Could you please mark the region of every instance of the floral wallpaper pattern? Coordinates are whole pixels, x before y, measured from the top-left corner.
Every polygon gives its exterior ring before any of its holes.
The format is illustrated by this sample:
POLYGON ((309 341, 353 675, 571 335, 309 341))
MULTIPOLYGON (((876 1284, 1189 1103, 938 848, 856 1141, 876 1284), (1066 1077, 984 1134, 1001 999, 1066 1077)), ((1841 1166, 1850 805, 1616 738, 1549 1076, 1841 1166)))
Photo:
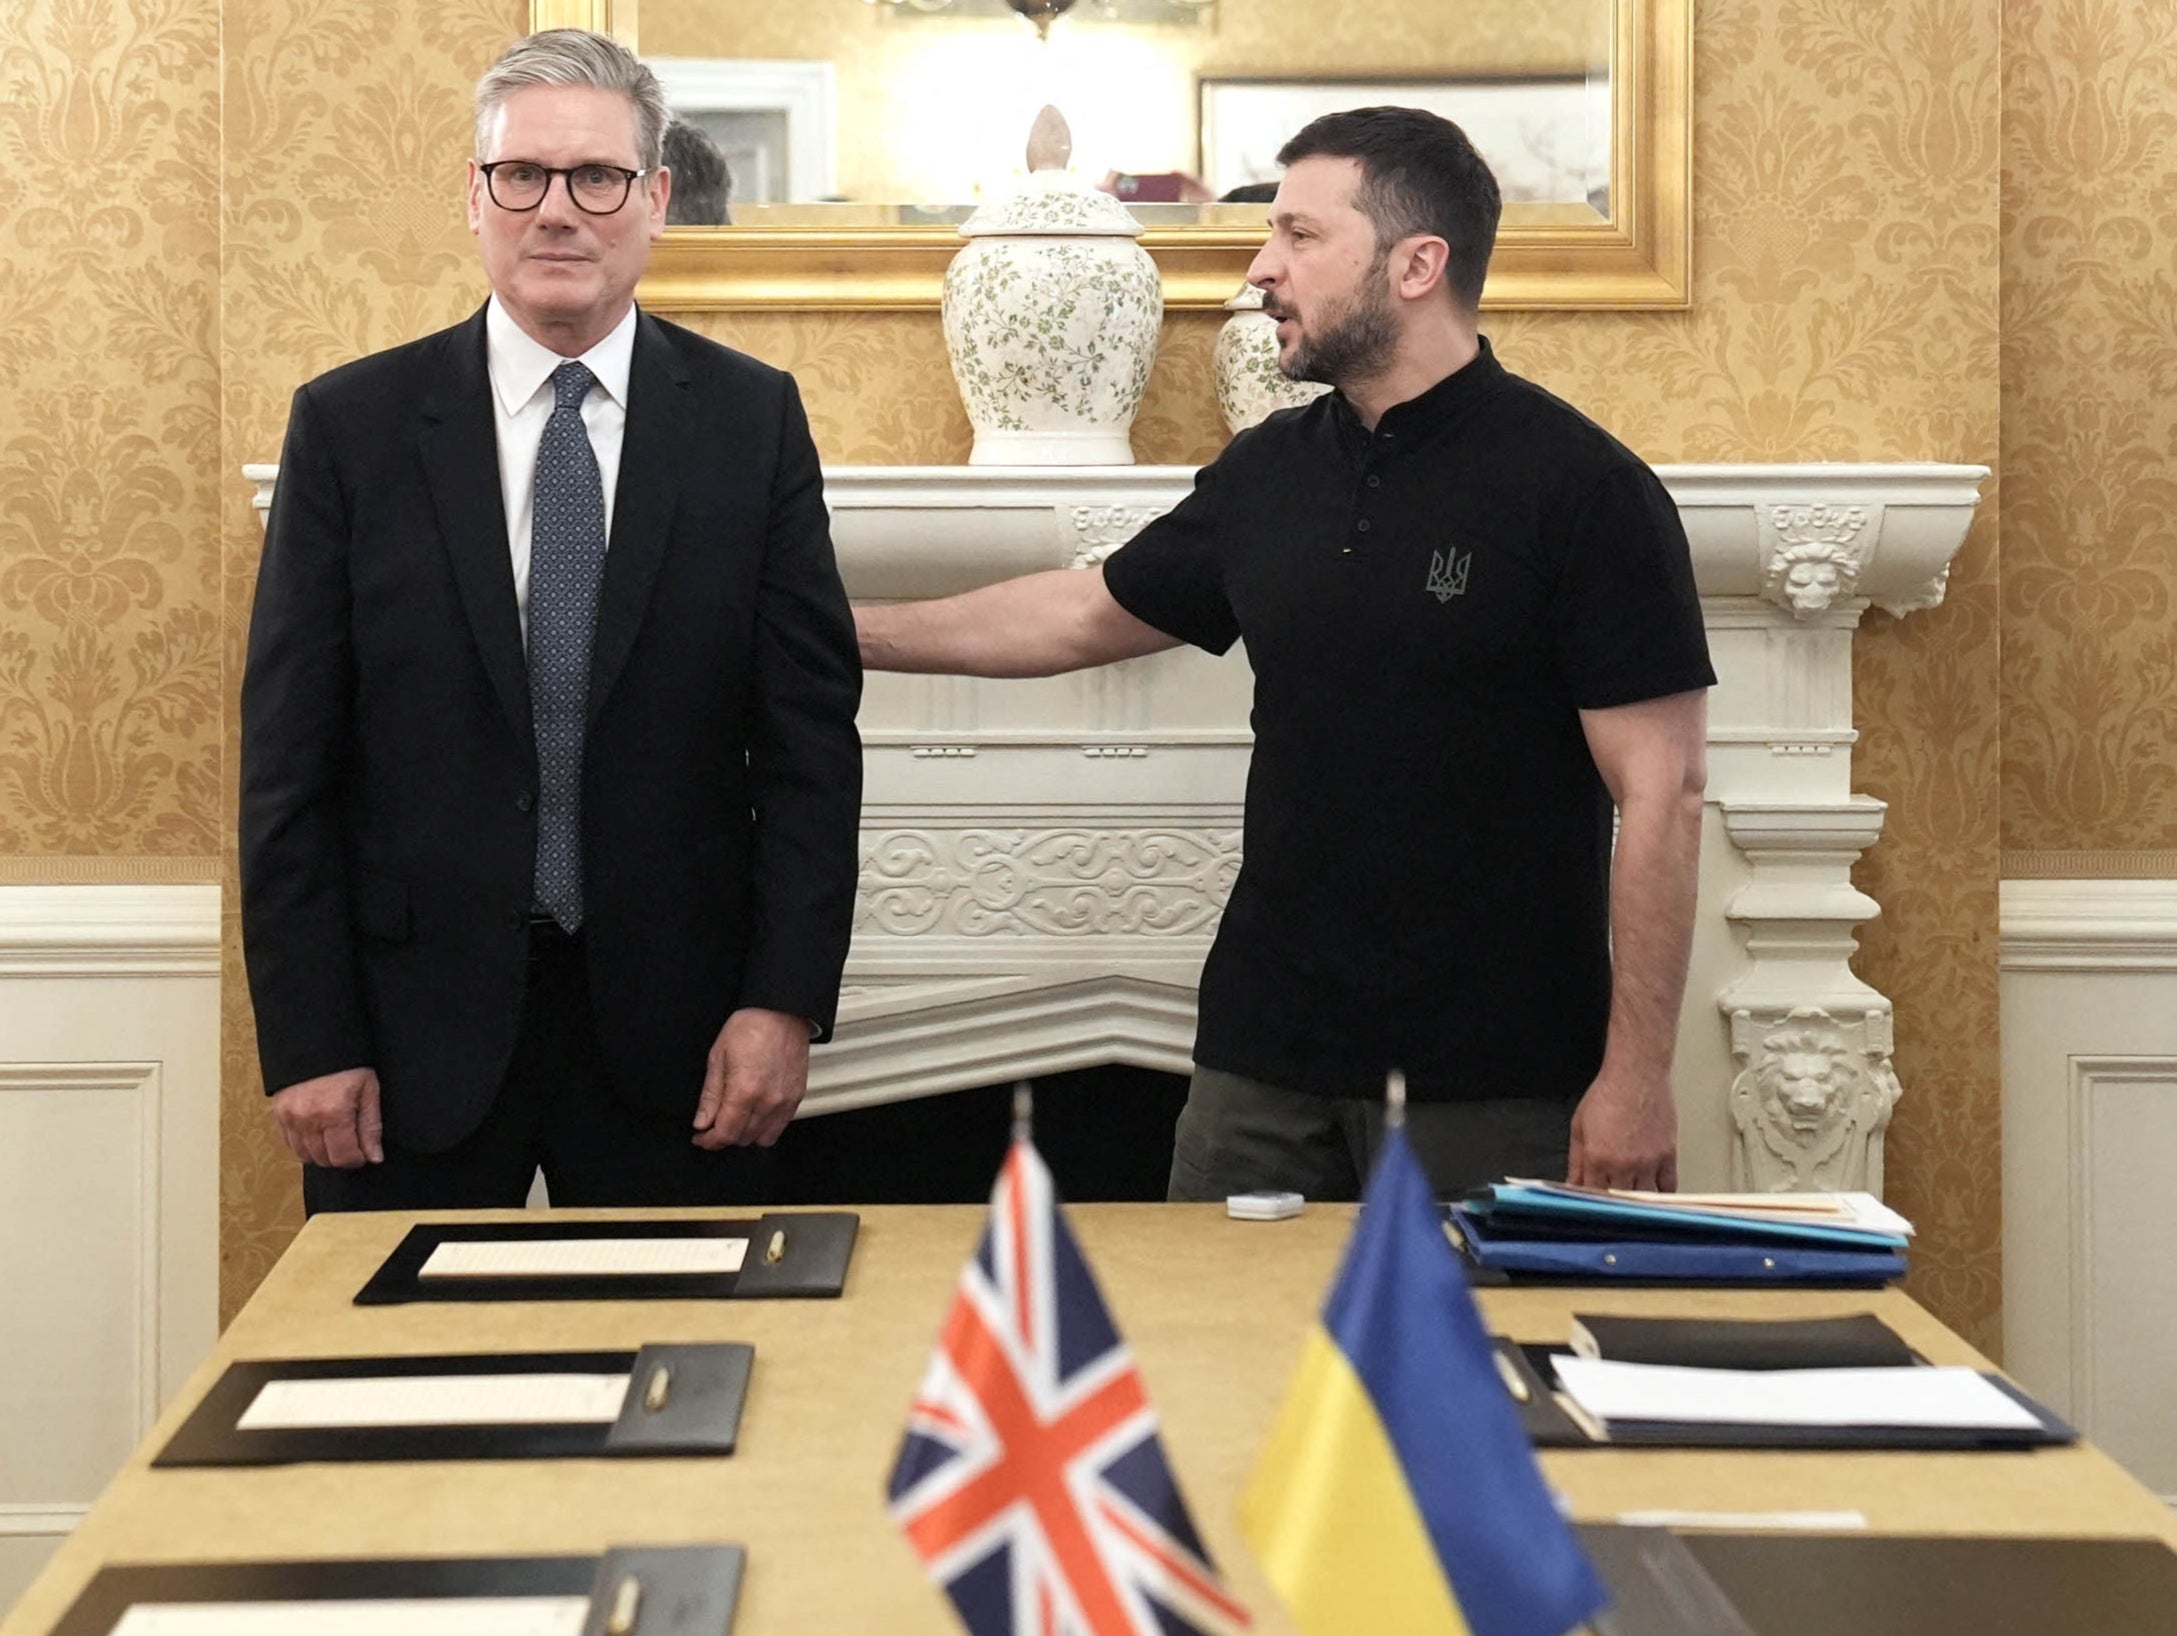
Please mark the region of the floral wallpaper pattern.
POLYGON ((2177 643, 2170 618, 2177 559, 2177 287, 2170 254, 2177 231, 2177 11, 2113 0, 2008 0, 2005 11, 2003 447, 2005 466, 2003 839, 2006 875, 2177 876, 2177 643))
POLYGON ((219 22, 216 0, 145 0, 126 8, 63 0, 21 0, 0 10, 0 445, 0 854, 65 858, 125 853, 209 861, 219 851, 221 756, 217 385, 219 22))
MULTIPOLYGON (((1707 0, 1697 14, 1695 305, 1685 314, 1493 314, 1488 327, 1507 361, 1582 406, 1652 460, 1939 459, 2002 464, 1940 608, 1899 622, 1871 612, 1856 650, 1860 787, 1890 803, 1885 836, 1861 870, 1885 914, 1864 930, 1860 970, 1895 1000, 1904 1096, 1890 1140, 1893 1195, 1923 1225, 1912 1288, 1979 1346, 1996 1345, 2001 1304, 1995 891, 2004 856, 2177 855, 2168 605, 2177 295, 2166 248, 2177 231, 2177 22, 2116 0, 1707 0)), ((519 0, 28 0, 0 22, 0 842, 0 859, 82 861, 88 878, 197 860, 231 882, 233 696, 259 538, 238 465, 275 456, 292 387, 322 368, 459 318, 483 293, 458 206, 472 78, 526 20, 519 0)), ((836 462, 960 462, 970 445, 933 314, 713 314, 701 327, 799 374, 825 456, 836 462)), ((223 1164, 225 1305, 239 1306, 300 1219, 292 1164, 266 1131, 230 919, 223 1164)), ((1202 462, 1225 441, 1210 379, 1218 314, 1172 314, 1134 438, 1144 461, 1202 462)))

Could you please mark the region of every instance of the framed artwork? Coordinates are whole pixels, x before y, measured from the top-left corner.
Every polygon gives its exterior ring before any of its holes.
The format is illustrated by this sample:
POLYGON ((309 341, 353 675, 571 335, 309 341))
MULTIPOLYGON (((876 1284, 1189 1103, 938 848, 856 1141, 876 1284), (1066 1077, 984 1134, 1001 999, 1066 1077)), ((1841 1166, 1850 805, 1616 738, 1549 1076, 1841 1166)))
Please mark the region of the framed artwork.
POLYGON ((1390 104, 1424 109, 1458 123, 1492 168, 1506 202, 1587 203, 1608 218, 1612 122, 1610 81, 1600 74, 1409 79, 1206 77, 1199 79, 1199 177, 1218 198, 1236 188, 1275 182, 1280 173, 1275 154, 1301 128, 1324 113, 1390 104))

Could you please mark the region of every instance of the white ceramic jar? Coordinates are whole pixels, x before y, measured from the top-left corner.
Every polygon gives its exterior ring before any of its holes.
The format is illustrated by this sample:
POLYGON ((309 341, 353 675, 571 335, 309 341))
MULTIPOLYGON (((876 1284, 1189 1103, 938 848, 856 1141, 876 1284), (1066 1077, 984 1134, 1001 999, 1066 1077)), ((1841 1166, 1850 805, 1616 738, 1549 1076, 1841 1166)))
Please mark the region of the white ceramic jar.
POLYGON ((1223 305, 1232 314, 1220 331, 1213 352, 1213 375, 1216 394, 1228 426, 1234 434, 1253 426, 1278 409, 1305 404, 1330 389, 1326 384, 1290 381, 1279 368, 1276 323, 1263 309, 1263 291, 1245 282, 1239 291, 1223 305))
POLYGON ((943 292, 943 321, 952 367, 975 433, 971 465, 1131 465, 1129 429, 1144 395, 1161 330, 1162 298, 1158 269, 1137 241, 1141 228, 1122 203, 1062 169, 1041 169, 1003 198, 981 207, 959 229, 968 242, 949 265, 943 292))

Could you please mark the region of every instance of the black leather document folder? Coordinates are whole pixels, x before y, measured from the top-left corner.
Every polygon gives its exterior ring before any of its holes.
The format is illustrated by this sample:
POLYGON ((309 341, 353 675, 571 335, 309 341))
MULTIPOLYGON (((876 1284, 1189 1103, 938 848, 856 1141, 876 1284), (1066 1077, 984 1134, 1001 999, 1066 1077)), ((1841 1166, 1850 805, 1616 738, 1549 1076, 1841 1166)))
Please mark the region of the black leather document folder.
POLYGON ((745 1550, 736 1544, 653 1548, 614 1548, 599 1556, 334 1560, 106 1566, 99 1571, 52 1632, 52 1636, 108 1636, 135 1606, 292 1603, 285 1621, 306 1632, 310 1605, 360 1602, 417 1601, 458 1605, 462 1600, 543 1597, 581 1598, 588 1603, 583 1636, 626 1630, 634 1636, 731 1636, 745 1563, 745 1550))
POLYGON ((1566 1354, 1567 1348, 1517 1343, 1498 1336, 1494 1342, 1500 1361, 1499 1370, 1531 1440, 1539 1447, 1570 1448, 1610 1446, 1761 1448, 1998 1450, 2067 1444, 2077 1441, 2077 1431, 2009 1381, 1994 1373, 1984 1377, 2036 1418, 2034 1427, 2013 1429, 1894 1426, 1853 1426, 1710 1422, 1612 1421, 1605 1429, 1569 1407, 1557 1388, 1552 1357, 1566 1354))
POLYGON ((1775 1532, 1682 1532, 1588 1524, 1578 1527, 1579 1541, 1612 1594, 1612 1605, 1589 1626, 1595 1636, 2177 1636, 2177 1553, 2156 1539, 1969 1538, 1775 1532))
POLYGON ((1810 1319, 1763 1320, 1574 1314, 1572 1350, 1585 1356, 1639 1364, 1754 1370, 1911 1366, 1922 1361, 1890 1327, 1869 1311, 1842 1316, 1810 1319))
POLYGON ((433 1461, 437 1460, 730 1455, 735 1447, 753 1365, 754 1347, 738 1343, 647 1345, 639 1351, 244 1361, 232 1364, 151 1463, 156 1467, 257 1466, 313 1462, 433 1461), (489 1380, 500 1398, 509 1398, 523 1376, 622 1376, 630 1378, 615 1419, 476 1421, 448 1424, 378 1423, 243 1425, 243 1421, 266 1388, 281 1382, 415 1382, 440 1377, 489 1380))
POLYGON ((353 1299, 359 1306, 435 1301, 462 1302, 678 1299, 828 1298, 841 1295, 859 1223, 853 1212, 768 1213, 753 1220, 628 1220, 608 1222, 428 1223, 414 1226, 353 1299), (737 1271, 460 1276, 427 1276, 425 1266, 443 1245, 527 1243, 745 1239, 748 1248, 737 1271))
POLYGON ((1759 1636, 2177 1636, 2177 1553, 2156 1539, 1962 1538, 1781 1533, 1685 1533, 1682 1542, 1759 1636))

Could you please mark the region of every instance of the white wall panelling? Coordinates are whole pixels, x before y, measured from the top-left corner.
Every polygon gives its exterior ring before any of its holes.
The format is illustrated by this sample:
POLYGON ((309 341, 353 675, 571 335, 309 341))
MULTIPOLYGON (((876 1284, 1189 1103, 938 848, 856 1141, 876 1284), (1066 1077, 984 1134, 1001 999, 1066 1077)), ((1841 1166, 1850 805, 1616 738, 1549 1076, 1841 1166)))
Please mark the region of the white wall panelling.
POLYGON ((163 1404, 209 1351, 217 1329, 219 890, 212 885, 0 886, 0 1609, 9 1605, 149 1428, 163 1404))
POLYGON ((2169 1382, 2177 1377, 2177 1156, 2177 880, 2013 880, 2001 886, 2005 1365, 2164 1497, 2177 1504, 2177 1415, 2171 1414, 2169 1382))
MULTIPOLYGON (((1218 661, 1184 649, 1070 677, 1002 682, 871 674, 865 690, 866 795, 862 897, 837 1041, 814 1054, 810 1108, 819 1112, 1114 1059, 1183 1068, 1200 965, 1237 861, 1252 682, 1242 653, 1218 661)), ((1680 1030, 1681 1174, 1689 1185, 1879 1185, 1883 1131, 1896 1096, 1889 1003, 1849 971, 1854 929, 1879 911, 1850 881, 1851 863, 1880 836, 1882 805, 1852 792, 1851 641, 1870 603, 1901 614, 1937 603, 1987 470, 1968 466, 1791 465, 1662 467, 1687 529, 1720 681, 1711 702, 1710 797, 1689 1000, 1680 1030)), ((847 590, 860 601, 935 596, 1040 569, 1090 567, 1188 492, 1190 468, 836 468, 825 479, 847 590)), ((277 469, 246 467, 266 505, 277 469)))

